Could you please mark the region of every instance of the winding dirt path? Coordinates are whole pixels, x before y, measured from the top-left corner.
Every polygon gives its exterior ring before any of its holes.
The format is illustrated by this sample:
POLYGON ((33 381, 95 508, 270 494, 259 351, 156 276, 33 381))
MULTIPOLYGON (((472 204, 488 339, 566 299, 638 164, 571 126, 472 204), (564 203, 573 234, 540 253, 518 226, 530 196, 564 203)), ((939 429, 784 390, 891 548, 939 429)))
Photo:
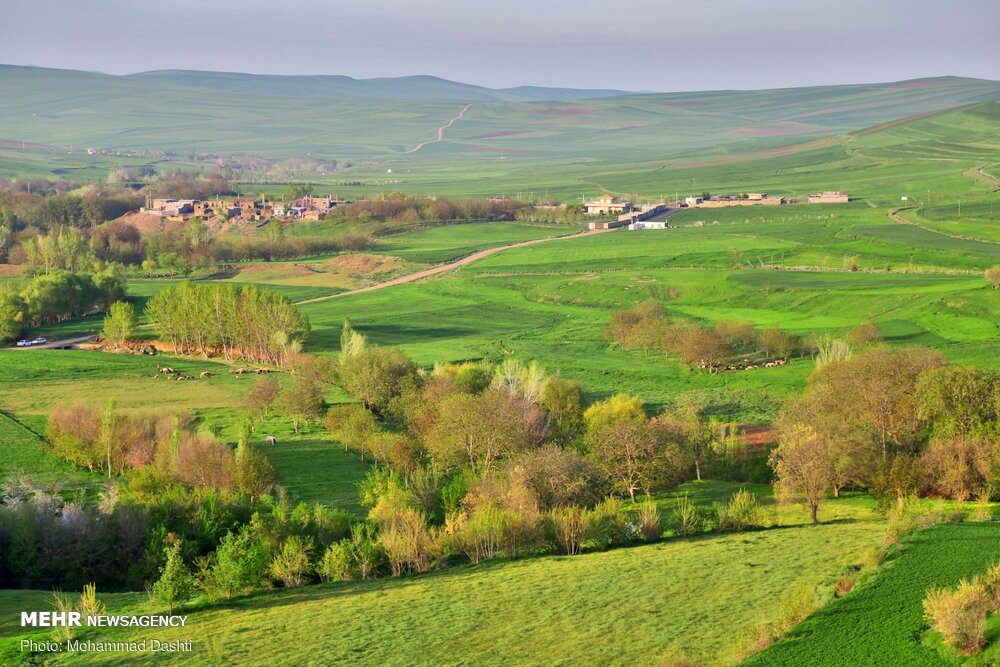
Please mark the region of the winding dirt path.
POLYGON ((294 305, 300 305, 324 301, 332 299, 376 290, 409 283, 458 269, 484 258, 510 249, 528 246, 540 243, 585 237, 615 231, 614 229, 597 229, 584 231, 574 234, 536 239, 486 249, 478 251, 454 261, 400 277, 381 283, 336 294, 299 301, 294 305))
POLYGON ((461 111, 446 124, 438 128, 436 139, 420 143, 410 150, 406 151, 407 154, 415 153, 427 145, 434 143, 443 141, 445 130, 453 126, 453 124, 464 117, 464 115, 473 104, 467 104, 461 111))

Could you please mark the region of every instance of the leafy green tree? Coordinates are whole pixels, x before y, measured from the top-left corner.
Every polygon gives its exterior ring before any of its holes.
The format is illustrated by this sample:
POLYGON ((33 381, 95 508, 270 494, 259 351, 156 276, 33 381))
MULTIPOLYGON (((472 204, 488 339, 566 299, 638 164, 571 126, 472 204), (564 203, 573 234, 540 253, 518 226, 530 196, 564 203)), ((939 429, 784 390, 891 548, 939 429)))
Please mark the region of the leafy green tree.
POLYGON ((108 341, 113 341, 115 347, 121 347, 134 333, 138 326, 138 316, 134 307, 130 302, 119 302, 112 304, 108 314, 105 318, 102 333, 103 338, 108 341))
POLYGON ((265 551, 261 545, 255 538, 250 528, 245 528, 237 533, 229 532, 221 540, 215 552, 214 561, 207 580, 204 584, 212 595, 224 594, 228 600, 235 595, 244 594, 259 586, 266 573, 268 563, 265 551))
POLYGON ((323 416, 325 405, 322 386, 316 380, 299 376, 293 385, 280 392, 275 402, 278 411, 291 419, 294 431, 298 433, 300 424, 316 420, 323 416))
POLYGON ((160 572, 160 576, 153 586, 153 597, 160 603, 167 606, 169 614, 173 614, 175 606, 182 606, 192 597, 194 590, 194 577, 184 561, 181 552, 181 541, 177 540, 165 549, 166 561, 160 572))
POLYGON ((591 405, 584 414, 585 431, 584 442, 596 465, 604 471, 616 491, 627 493, 634 503, 636 490, 650 487, 658 471, 657 441, 649 427, 643 404, 640 397, 618 394, 608 399, 591 405))
POLYGON ((15 340, 20 334, 24 317, 24 302, 14 289, 6 286, 0 286, 0 343, 11 341, 15 340))
POLYGON ((346 390, 370 409, 381 412, 388 408, 391 401, 398 395, 405 378, 416 374, 416 366, 404 353, 396 349, 368 345, 359 352, 341 361, 339 372, 340 380, 346 390))

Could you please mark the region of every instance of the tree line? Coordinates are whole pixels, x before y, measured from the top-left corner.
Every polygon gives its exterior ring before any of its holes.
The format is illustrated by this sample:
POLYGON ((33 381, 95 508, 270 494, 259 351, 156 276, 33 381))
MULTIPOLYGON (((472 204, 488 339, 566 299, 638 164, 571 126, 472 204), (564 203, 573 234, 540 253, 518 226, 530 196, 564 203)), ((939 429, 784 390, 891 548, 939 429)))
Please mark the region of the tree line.
POLYGON ((221 354, 227 360, 237 359, 281 366, 296 356, 309 332, 309 322, 285 296, 277 292, 250 285, 239 287, 230 283, 201 284, 184 282, 167 286, 148 301, 145 312, 161 340, 168 341, 179 354, 221 354))
MULTIPOLYGON (((626 350, 639 349, 647 355, 654 351, 679 358, 680 363, 706 369, 710 371, 745 369, 748 365, 769 358, 785 361, 794 354, 814 356, 821 353, 830 354, 827 348, 835 343, 828 337, 812 335, 805 337, 795 336, 774 325, 759 331, 752 322, 734 319, 723 319, 711 328, 689 320, 676 320, 669 315, 660 302, 650 299, 613 314, 604 330, 604 336, 626 350), (726 362, 735 357, 758 360, 738 364, 726 362)), ((846 338, 856 346, 872 345, 883 340, 882 332, 875 323, 865 322, 849 331, 846 338)))

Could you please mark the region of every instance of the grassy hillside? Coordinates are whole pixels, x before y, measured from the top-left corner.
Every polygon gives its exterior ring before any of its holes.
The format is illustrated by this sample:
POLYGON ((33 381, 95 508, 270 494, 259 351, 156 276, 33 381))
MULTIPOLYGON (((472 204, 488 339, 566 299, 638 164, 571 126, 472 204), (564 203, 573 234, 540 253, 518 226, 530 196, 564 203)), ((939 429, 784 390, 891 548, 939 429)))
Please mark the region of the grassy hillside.
MULTIPOLYGON (((342 77, 263 77, 222 73, 158 72, 122 77, 62 70, 0 66, 0 83, 6 94, 0 105, 1 138, 13 142, 0 157, 17 169, 19 141, 49 145, 125 149, 164 149, 180 154, 215 152, 246 152, 280 159, 302 155, 341 160, 378 159, 379 163, 364 180, 381 173, 386 186, 410 181, 406 168, 423 174, 426 159, 475 165, 475 178, 486 178, 500 159, 535 162, 539 159, 609 160, 621 167, 630 161, 727 154, 791 143, 798 137, 826 135, 964 104, 998 98, 1000 83, 975 79, 943 78, 894 83, 752 91, 628 95, 580 100, 580 92, 553 90, 488 93, 506 101, 483 101, 484 90, 428 77, 361 82, 342 77), (445 140, 407 154, 419 144, 435 139, 437 130, 458 114, 466 102, 472 105, 462 119, 446 132, 445 140), (389 178, 382 160, 404 159, 389 178), (562 101, 515 101, 551 94, 562 101)), ((553 173, 566 166, 579 174, 579 161, 549 165, 553 173)))
MULTIPOLYGON (((325 664, 405 665, 454 663, 457 659, 468 665, 509 664, 514 655, 519 664, 654 663, 667 652, 681 651, 704 665, 724 664, 734 633, 760 617, 777 615, 782 591, 800 585, 828 592, 847 566, 857 561, 862 551, 878 542, 882 528, 878 522, 854 521, 815 527, 797 526, 743 534, 677 540, 654 545, 569 557, 549 557, 457 568, 405 579, 344 583, 264 593, 226 605, 205 606, 191 612, 188 629, 152 632, 90 634, 94 639, 192 638, 198 664, 266 664, 276 660, 289 664, 313 661, 325 664), (712 586, 704 586, 706 573, 711 573, 712 586), (263 627, 271 628, 274 634, 252 631, 263 627)), ((20 657, 12 638, 21 632, 11 624, 17 608, 44 608, 44 593, 16 593, 4 596, 4 613, 0 613, 0 656, 20 657)), ((144 595, 107 595, 111 611, 143 609, 144 595)), ((113 664, 128 657, 90 654, 86 664, 113 664)), ((162 655, 166 662, 191 662, 191 654, 162 655)), ((53 656, 52 664, 61 664, 74 656, 53 656)))
MULTIPOLYGON (((802 623, 793 631, 791 639, 781 642, 743 663, 747 667, 797 667, 802 665, 825 666, 876 664, 886 667, 931 667, 944 664, 960 664, 955 653, 935 650, 923 619, 922 600, 931 586, 952 586, 983 571, 996 560, 995 544, 1000 535, 1000 525, 990 524, 943 524, 915 534, 904 541, 904 548, 897 559, 881 573, 845 597, 832 603, 802 623)), ((990 650, 979 659, 969 659, 968 664, 996 664, 997 650, 990 650)))

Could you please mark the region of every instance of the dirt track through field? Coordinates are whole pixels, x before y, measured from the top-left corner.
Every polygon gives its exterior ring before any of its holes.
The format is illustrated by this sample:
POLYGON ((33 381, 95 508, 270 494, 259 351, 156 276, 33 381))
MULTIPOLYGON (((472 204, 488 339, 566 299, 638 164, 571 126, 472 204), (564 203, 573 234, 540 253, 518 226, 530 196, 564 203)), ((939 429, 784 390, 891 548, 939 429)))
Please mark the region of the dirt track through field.
POLYGON ((415 153, 427 145, 433 143, 443 141, 445 130, 453 126, 453 124, 464 117, 464 115, 472 105, 468 103, 461 111, 446 124, 438 128, 436 139, 421 143, 406 152, 408 154, 415 153))
POLYGON ((336 294, 304 300, 294 305, 300 305, 318 302, 341 297, 409 283, 458 269, 481 259, 506 250, 547 242, 585 237, 615 231, 607 229, 599 229, 580 232, 575 234, 537 239, 481 250, 454 261, 374 285, 336 294))

